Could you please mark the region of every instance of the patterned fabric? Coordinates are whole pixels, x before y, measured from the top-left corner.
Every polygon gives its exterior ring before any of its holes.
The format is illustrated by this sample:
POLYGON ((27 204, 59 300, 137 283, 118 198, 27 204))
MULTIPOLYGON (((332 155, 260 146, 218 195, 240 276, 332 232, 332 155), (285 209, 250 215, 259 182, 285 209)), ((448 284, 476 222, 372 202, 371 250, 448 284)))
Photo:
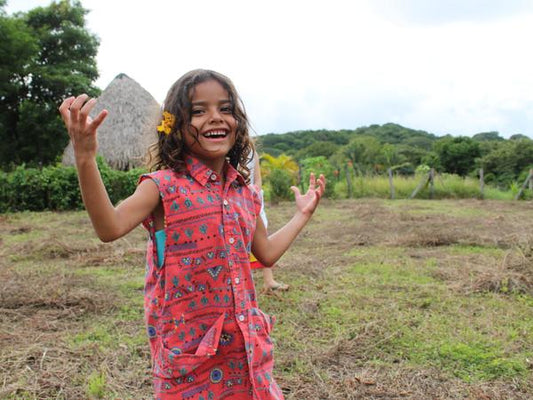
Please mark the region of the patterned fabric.
POLYGON ((246 185, 241 175, 227 163, 225 168, 226 176, 225 185, 217 174, 197 160, 189 156, 187 160, 187 172, 180 173, 164 170, 141 176, 141 180, 152 179, 158 186, 164 209, 166 239, 164 265, 158 267, 153 216, 142 222, 150 234, 147 251, 147 266, 145 288, 145 315, 153 363, 154 387, 156 399, 218 400, 223 399, 284 399, 281 391, 273 378, 273 347, 270 334, 274 320, 258 308, 249 260, 252 239, 261 205, 258 194, 246 185))

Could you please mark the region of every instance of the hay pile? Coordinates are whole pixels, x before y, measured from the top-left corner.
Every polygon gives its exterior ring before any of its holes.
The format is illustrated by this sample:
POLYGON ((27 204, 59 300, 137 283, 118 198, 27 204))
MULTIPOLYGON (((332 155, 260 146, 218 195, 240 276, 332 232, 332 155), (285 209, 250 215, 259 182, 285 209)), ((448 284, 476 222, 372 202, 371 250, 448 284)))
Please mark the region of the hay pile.
MULTIPOLYGON (((119 74, 102 93, 90 115, 94 118, 102 109, 107 109, 110 113, 98 131, 99 152, 111 167, 116 169, 125 170, 142 165, 149 145, 155 141, 157 121, 160 111, 160 106, 152 96, 134 80, 124 74, 119 74)), ((64 152, 62 162, 66 165, 74 165, 73 145, 69 143, 64 152)))

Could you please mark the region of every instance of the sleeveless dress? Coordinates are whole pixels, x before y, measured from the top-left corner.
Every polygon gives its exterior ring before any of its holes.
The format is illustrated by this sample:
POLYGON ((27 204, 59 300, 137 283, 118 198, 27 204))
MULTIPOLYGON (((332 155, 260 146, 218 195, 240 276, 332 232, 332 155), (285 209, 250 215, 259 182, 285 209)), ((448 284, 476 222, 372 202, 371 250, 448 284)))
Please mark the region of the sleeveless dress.
POLYGON ((140 180, 151 179, 158 187, 165 214, 165 227, 164 262, 159 265, 153 217, 147 218, 143 223, 150 235, 147 246, 145 292, 145 315, 152 357, 155 399, 217 400, 222 399, 284 399, 281 391, 273 377, 273 345, 270 336, 274 320, 258 308, 249 260, 249 255, 257 217, 262 205, 256 191, 247 186, 242 176, 230 164, 225 165, 226 180, 223 186, 220 176, 196 159, 189 156, 186 160, 187 171, 181 173, 165 170, 143 175, 140 180))

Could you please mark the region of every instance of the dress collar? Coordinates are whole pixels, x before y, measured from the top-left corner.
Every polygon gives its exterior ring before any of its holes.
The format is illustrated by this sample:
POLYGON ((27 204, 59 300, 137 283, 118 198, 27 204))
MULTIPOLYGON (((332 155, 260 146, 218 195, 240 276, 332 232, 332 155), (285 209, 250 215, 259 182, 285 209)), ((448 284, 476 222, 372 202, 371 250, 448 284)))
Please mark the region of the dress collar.
MULTIPOLYGON (((196 158, 190 155, 185 155, 185 161, 186 169, 190 176, 204 186, 208 183, 220 182, 221 178, 219 174, 208 167, 202 162, 196 158)), ((226 161, 223 168, 226 175, 226 183, 231 183, 237 180, 244 186, 246 183, 242 175, 232 166, 226 161)))

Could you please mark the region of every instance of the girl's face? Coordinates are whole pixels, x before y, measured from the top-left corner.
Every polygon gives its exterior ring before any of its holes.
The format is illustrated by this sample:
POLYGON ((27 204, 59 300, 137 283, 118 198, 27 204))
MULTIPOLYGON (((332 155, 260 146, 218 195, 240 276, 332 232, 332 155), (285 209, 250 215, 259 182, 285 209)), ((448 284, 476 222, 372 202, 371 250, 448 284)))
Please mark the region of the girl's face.
POLYGON ((188 152, 197 158, 214 171, 221 173, 226 156, 234 145, 236 138, 236 121, 232 114, 232 106, 228 93, 217 80, 210 80, 200 83, 194 87, 191 101, 192 105, 190 128, 183 136, 188 152))

